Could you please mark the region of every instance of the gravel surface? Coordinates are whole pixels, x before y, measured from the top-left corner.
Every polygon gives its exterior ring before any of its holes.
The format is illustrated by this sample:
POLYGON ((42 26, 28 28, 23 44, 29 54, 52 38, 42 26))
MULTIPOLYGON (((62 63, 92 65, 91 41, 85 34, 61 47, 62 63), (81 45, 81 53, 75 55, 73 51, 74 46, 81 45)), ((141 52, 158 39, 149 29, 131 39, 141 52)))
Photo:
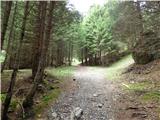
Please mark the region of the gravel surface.
POLYGON ((74 120, 73 115, 73 111, 77 108, 82 110, 83 114, 81 115, 79 120, 114 120, 114 105, 112 104, 115 98, 114 99, 112 95, 114 91, 114 86, 111 81, 106 79, 106 69, 102 67, 81 67, 79 66, 75 72, 73 78, 75 79, 75 83, 78 87, 73 91, 68 92, 64 92, 56 103, 52 106, 51 107, 48 113, 48 120, 74 120))

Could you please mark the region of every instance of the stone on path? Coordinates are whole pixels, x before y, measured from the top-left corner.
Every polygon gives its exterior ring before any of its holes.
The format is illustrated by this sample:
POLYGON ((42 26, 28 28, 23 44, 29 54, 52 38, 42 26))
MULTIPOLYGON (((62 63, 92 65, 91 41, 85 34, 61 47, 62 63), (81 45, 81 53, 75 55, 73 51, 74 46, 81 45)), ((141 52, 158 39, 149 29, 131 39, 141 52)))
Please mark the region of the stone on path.
POLYGON ((77 120, 81 118, 83 114, 83 110, 79 107, 76 107, 71 113, 71 120, 77 120))
POLYGON ((58 116, 56 112, 53 112, 52 115, 53 118, 57 118, 58 116))
POLYGON ((97 94, 93 94, 93 97, 97 97, 98 95, 97 94))
POLYGON ((103 104, 99 103, 97 106, 100 108, 102 108, 103 104))

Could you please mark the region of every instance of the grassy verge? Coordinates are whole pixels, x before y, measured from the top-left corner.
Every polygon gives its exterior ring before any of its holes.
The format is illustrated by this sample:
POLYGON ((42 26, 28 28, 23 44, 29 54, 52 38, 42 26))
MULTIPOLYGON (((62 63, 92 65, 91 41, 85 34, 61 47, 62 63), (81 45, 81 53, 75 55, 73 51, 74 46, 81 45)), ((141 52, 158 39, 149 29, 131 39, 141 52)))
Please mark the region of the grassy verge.
POLYGON ((142 93, 139 97, 138 95, 138 99, 143 102, 154 101, 159 101, 160 103, 160 91, 155 88, 154 84, 150 83, 152 82, 146 81, 144 82, 133 83, 123 84, 123 90, 130 92, 138 93, 142 93))
POLYGON ((62 78, 65 77, 70 76, 74 73, 72 72, 76 69, 72 66, 67 66, 69 67, 63 67, 53 68, 49 68, 46 70, 48 74, 49 74, 58 78, 62 78))
POLYGON ((118 80, 118 77, 120 77, 120 74, 123 72, 124 68, 125 68, 134 63, 134 62, 131 55, 130 55, 123 57, 123 58, 115 63, 114 63, 108 67, 107 67, 106 71, 106 75, 107 79, 112 80, 118 80))
MULTIPOLYGON (((48 68, 46 69, 47 73, 47 77, 45 81, 44 82, 45 89, 46 89, 44 93, 38 93, 35 98, 35 105, 32 107, 35 109, 33 109, 36 115, 36 118, 41 117, 41 115, 46 108, 57 99, 61 92, 62 91, 60 86, 64 81, 65 77, 68 77, 72 75, 74 70, 74 67, 60 67, 58 68, 48 68)), ((22 69, 24 70, 19 70, 17 77, 16 85, 15 87, 15 91, 19 89, 19 87, 26 87, 26 83, 28 88, 30 86, 33 84, 28 82, 26 82, 28 81, 23 79, 28 78, 28 76, 31 76, 31 70, 29 69, 22 69)), ((5 93, 8 88, 9 82, 10 82, 10 78, 12 73, 12 70, 5 70, 1 77, 2 79, 1 85, 3 89, 1 95, 0 93, 1 104, 4 102, 6 94, 5 93)), ((10 110, 13 111, 15 111, 16 110, 18 105, 18 101, 22 101, 23 99, 21 95, 16 97, 13 96, 10 106, 10 110)))

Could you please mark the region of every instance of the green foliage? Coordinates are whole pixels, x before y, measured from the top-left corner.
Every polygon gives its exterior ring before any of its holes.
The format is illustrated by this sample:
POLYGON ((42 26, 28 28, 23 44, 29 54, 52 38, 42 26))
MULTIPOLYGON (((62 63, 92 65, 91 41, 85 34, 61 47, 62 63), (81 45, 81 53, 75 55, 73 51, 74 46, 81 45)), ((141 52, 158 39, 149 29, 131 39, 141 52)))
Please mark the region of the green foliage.
POLYGON ((11 101, 10 108, 9 109, 14 111, 17 107, 18 103, 17 99, 14 99, 14 97, 11 101))
POLYGON ((6 94, 0 94, 0 99, 3 104, 6 97, 6 94))

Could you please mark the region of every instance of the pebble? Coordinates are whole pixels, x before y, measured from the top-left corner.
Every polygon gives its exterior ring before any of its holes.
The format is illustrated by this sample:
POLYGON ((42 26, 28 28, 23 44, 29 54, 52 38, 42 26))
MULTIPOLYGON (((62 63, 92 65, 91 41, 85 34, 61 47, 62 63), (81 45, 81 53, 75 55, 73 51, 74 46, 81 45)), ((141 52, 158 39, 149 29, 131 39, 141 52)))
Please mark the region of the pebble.
POLYGON ((58 116, 56 112, 53 112, 52 115, 52 117, 57 118, 57 116, 58 116))
POLYGON ((103 105, 100 103, 97 105, 99 108, 102 108, 103 105))
POLYGON ((83 114, 83 110, 79 107, 76 107, 71 113, 71 120, 77 120, 81 118, 83 114))
POLYGON ((93 97, 97 97, 98 95, 97 94, 93 94, 93 97))

